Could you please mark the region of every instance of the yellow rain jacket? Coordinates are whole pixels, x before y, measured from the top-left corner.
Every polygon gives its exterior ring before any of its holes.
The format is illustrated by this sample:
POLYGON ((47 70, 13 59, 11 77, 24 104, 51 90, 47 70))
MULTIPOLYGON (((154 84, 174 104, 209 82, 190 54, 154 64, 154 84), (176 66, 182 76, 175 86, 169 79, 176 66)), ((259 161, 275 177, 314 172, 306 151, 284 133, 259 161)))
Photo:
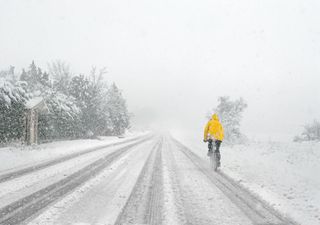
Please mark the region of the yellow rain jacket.
POLYGON ((223 128, 221 124, 217 115, 218 114, 214 114, 212 117, 212 118, 207 124, 204 131, 204 140, 207 140, 209 134, 212 138, 218 140, 222 141, 224 138, 224 133, 223 128))

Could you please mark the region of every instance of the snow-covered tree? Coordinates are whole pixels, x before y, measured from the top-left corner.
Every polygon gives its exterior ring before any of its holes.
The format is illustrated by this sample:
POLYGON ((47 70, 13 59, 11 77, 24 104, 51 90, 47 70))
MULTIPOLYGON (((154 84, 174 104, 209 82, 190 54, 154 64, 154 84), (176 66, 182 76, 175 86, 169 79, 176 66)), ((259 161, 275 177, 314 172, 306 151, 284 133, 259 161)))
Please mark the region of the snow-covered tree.
POLYGON ((67 94, 68 92, 69 85, 71 81, 73 75, 71 71, 70 66, 69 64, 65 62, 60 60, 56 60, 48 64, 49 73, 53 80, 53 85, 55 89, 63 93, 67 94))
POLYGON ((109 87, 102 77, 106 72, 105 68, 99 70, 93 68, 89 76, 79 75, 74 77, 70 71, 70 67, 66 63, 59 61, 54 62, 49 65, 49 73, 45 72, 32 61, 30 65, 27 69, 23 69, 19 77, 14 72, 14 66, 8 70, 0 73, 0 101, 1 123, 0 134, 1 142, 21 138, 23 131, 23 123, 26 101, 31 98, 40 97, 44 99, 49 110, 47 114, 40 114, 38 127, 40 140, 84 137, 102 135, 117 135, 122 134, 129 125, 129 118, 125 101, 115 84, 109 87))
POLYGON ((32 93, 35 92, 39 91, 42 92, 50 86, 49 76, 48 73, 42 71, 40 67, 37 67, 34 61, 31 63, 28 70, 23 69, 20 78, 21 81, 25 81, 27 84, 28 91, 32 93))
POLYGON ((97 107, 94 100, 96 99, 96 92, 88 78, 83 75, 79 75, 72 78, 69 89, 69 93, 75 100, 76 104, 79 108, 81 112, 80 111, 81 128, 80 126, 81 132, 85 135, 90 136, 95 133, 96 125, 97 125, 96 121, 97 117, 97 107))
POLYGON ((83 130, 84 133, 88 133, 94 136, 99 135, 121 135, 129 126, 129 117, 125 101, 120 91, 115 84, 114 84, 109 87, 106 82, 102 79, 103 69, 98 74, 94 68, 89 77, 82 75, 76 76, 71 80, 69 90, 70 95, 76 99, 76 104, 81 110, 81 118, 83 130))
POLYGON ((15 139, 20 139, 23 133, 23 128, 24 114, 25 104, 28 99, 28 95, 26 91, 25 84, 24 82, 17 81, 13 66, 9 70, 0 72, 0 142, 6 142, 15 139))
POLYGON ((66 94, 53 92, 50 96, 49 92, 45 97, 46 101, 49 110, 49 114, 41 115, 39 121, 39 126, 40 138, 47 139, 70 138, 74 138, 82 136, 81 132, 79 131, 80 121, 80 110, 77 106, 74 98, 64 95, 66 94))
POLYGON ((130 123, 130 119, 125 99, 123 97, 121 92, 115 84, 112 84, 108 91, 107 96, 107 110, 109 114, 111 123, 110 130, 111 134, 115 135, 119 135, 124 133, 127 128, 129 128, 130 123))
POLYGON ((242 98, 232 101, 229 96, 218 97, 218 103, 217 107, 213 109, 210 113, 210 118, 212 113, 217 113, 220 118, 222 124, 224 128, 225 136, 225 140, 232 143, 237 142, 242 140, 244 136, 242 134, 240 130, 240 126, 242 118, 242 115, 244 111, 247 107, 247 105, 243 99, 242 98))
POLYGON ((102 80, 102 76, 105 70, 101 70, 98 74, 95 68, 93 68, 89 76, 80 75, 72 78, 69 89, 69 94, 75 98, 77 106, 81 109, 81 120, 83 133, 87 136, 93 136, 102 135, 108 119, 107 112, 102 110, 101 109, 106 101, 107 84, 102 80))

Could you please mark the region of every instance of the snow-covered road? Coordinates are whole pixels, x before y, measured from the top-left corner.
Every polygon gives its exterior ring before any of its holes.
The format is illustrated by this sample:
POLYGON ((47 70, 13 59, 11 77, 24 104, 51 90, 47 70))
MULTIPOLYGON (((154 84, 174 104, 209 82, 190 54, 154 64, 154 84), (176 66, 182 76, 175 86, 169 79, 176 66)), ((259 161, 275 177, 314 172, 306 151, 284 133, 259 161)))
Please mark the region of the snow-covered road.
POLYGON ((200 225, 204 224, 231 225, 264 224, 275 225, 295 223, 282 216, 268 205, 246 190, 223 173, 215 173, 209 167, 209 163, 200 158, 189 149, 168 135, 158 135, 154 137, 134 139, 120 145, 98 150, 33 171, 0 182, 0 224, 6 225, 13 224, 46 225, 55 224, 59 225, 70 224, 102 225, 121 224, 191 224, 200 225))

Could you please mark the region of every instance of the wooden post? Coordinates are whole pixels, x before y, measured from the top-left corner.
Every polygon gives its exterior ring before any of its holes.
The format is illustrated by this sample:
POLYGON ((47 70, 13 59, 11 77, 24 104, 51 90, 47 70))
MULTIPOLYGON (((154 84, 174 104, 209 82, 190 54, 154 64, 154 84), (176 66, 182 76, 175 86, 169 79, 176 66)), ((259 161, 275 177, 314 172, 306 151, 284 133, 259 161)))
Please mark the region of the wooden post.
POLYGON ((39 141, 38 136, 38 122, 39 114, 40 112, 47 113, 48 109, 43 99, 41 98, 37 98, 35 99, 31 99, 27 104, 27 110, 25 114, 25 123, 24 140, 27 145, 38 144, 39 141))

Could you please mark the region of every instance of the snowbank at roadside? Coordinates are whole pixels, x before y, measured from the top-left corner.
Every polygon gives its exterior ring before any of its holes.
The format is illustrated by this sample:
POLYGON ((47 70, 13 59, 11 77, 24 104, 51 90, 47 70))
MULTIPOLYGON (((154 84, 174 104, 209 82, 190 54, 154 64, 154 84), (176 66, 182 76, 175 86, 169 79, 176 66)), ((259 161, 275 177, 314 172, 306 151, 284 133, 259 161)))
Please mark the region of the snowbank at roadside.
POLYGON ((113 143, 120 142, 131 139, 141 136, 145 135, 149 132, 130 132, 120 138, 115 136, 109 137, 100 137, 96 139, 84 139, 63 141, 59 141, 37 145, 31 146, 17 146, 0 148, 0 173, 5 173, 17 169, 32 165, 66 155, 85 150, 89 148, 97 147, 113 143))
MULTIPOLYGON (((320 178, 319 174, 320 168, 320 143, 298 143, 290 142, 254 141, 244 145, 240 145, 228 146, 222 145, 221 149, 222 159, 222 170, 231 177, 272 205, 282 213, 288 215, 301 224, 315 225, 320 223, 320 178)), ((201 157, 206 159, 207 146, 202 141, 202 133, 189 133, 176 131, 171 134, 187 146, 201 157)))

